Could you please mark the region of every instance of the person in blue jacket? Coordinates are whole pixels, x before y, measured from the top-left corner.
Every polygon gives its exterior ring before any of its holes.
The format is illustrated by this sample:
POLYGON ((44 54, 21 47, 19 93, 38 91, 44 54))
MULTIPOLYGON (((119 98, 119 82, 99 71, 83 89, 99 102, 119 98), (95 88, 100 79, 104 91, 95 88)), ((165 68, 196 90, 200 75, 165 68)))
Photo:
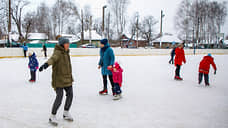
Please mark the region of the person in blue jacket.
POLYGON ((31 80, 30 78, 29 82, 35 82, 36 80, 36 72, 39 66, 38 60, 37 59, 35 53, 29 53, 29 62, 28 66, 30 70, 31 76, 31 80))
POLYGON ((24 54, 25 59, 26 57, 26 56, 28 49, 28 47, 25 42, 23 46, 22 46, 24 54))
MULTIPOLYGON (((101 68, 101 70, 103 78, 103 86, 104 86, 102 91, 101 91, 98 93, 102 95, 106 95, 108 94, 107 87, 107 77, 108 75, 112 88, 113 91, 114 84, 113 80, 112 73, 108 68, 112 68, 113 64, 114 66, 115 58, 114 53, 112 49, 109 44, 107 39, 102 39, 100 42, 100 48, 101 46, 100 53, 100 58, 98 70, 99 69, 101 68)), ((113 95, 115 95, 114 93, 113 95)))
POLYGON ((171 59, 169 60, 169 64, 174 64, 174 59, 176 46, 175 48, 175 45, 171 52, 171 59))

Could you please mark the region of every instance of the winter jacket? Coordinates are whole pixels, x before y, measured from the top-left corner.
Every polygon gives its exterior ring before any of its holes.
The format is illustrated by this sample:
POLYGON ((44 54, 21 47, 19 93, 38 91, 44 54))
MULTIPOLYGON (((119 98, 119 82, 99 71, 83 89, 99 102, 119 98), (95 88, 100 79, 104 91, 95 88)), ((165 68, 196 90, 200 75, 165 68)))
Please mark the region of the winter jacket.
POLYGON ((29 64, 28 65, 31 71, 36 71, 38 69, 39 65, 39 64, 36 57, 35 53, 34 53, 30 56, 29 57, 29 64))
POLYGON ((22 47, 24 51, 28 51, 28 46, 22 46, 22 47))
POLYGON ((210 56, 205 56, 201 62, 200 61, 199 70, 200 73, 209 74, 210 66, 210 64, 213 66, 214 70, 217 70, 216 66, 214 62, 214 59, 210 56))
POLYGON ((114 53, 112 49, 112 48, 109 47, 111 46, 107 43, 104 48, 101 48, 100 53, 100 58, 99 65, 103 68, 101 69, 102 71, 102 75, 112 75, 112 72, 106 68, 109 66, 115 65, 114 64, 115 58, 114 53))
POLYGON ((175 66, 180 65, 181 67, 183 61, 185 64, 186 62, 184 50, 183 48, 179 48, 179 47, 175 49, 175 66))
POLYGON ((52 86, 55 90, 58 86, 58 88, 62 88, 72 86, 73 81, 72 72, 71 61, 69 53, 69 49, 67 52, 62 46, 59 45, 56 45, 54 51, 54 52, 51 58, 47 61, 48 65, 52 65, 52 86))
POLYGON ((116 62, 113 68, 109 69, 112 73, 113 77, 113 81, 114 83, 118 83, 121 88, 122 84, 122 74, 123 70, 117 62, 116 62), (117 71, 114 71, 114 67, 116 70, 117 71))
POLYGON ((171 52, 171 56, 175 56, 175 49, 177 48, 173 48, 171 52))

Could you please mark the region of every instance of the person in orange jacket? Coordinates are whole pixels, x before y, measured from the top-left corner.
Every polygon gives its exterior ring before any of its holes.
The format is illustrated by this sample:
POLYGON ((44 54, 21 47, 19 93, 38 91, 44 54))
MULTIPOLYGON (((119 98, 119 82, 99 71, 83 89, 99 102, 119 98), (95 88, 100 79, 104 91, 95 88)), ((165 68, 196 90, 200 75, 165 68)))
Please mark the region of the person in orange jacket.
POLYGON ((184 44, 182 43, 183 44, 179 44, 179 45, 175 50, 175 58, 174 62, 176 67, 175 74, 175 78, 173 79, 178 80, 183 80, 180 76, 180 69, 183 62, 186 63, 185 55, 184 51, 183 47, 184 49, 184 44))
POLYGON ((213 67, 215 71, 214 72, 215 75, 216 73, 217 68, 214 62, 214 60, 211 54, 210 53, 206 56, 204 56, 203 61, 202 59, 199 65, 199 85, 202 81, 202 79, 204 75, 205 85, 207 86, 211 85, 209 83, 209 75, 210 65, 212 65, 212 67, 213 67))

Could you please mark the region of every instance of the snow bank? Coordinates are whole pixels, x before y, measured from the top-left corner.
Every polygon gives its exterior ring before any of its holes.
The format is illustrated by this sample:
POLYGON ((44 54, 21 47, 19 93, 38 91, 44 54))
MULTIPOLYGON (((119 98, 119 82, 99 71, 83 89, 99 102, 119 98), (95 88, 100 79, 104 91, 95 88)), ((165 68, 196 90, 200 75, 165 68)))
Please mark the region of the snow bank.
MULTIPOLYGON (((129 49, 113 48, 116 55, 121 56, 144 56, 163 55, 169 55, 171 51, 171 49, 146 49, 142 48, 138 49, 129 49)), ((99 54, 99 49, 97 48, 93 49, 81 48, 72 48, 70 54, 73 56, 98 56, 99 54)), ((22 48, 0 48, 0 56, 1 58, 14 57, 21 57, 23 56, 23 52, 22 48)), ((197 49, 196 52, 196 54, 205 54, 209 53, 216 54, 228 54, 228 49, 197 49)), ((29 48, 29 51, 34 51, 39 57, 43 56, 42 48, 29 48)), ((193 53, 193 49, 185 49, 185 53, 188 55, 192 55, 193 53)), ((53 48, 48 48, 48 55, 50 56, 53 52, 53 48)))

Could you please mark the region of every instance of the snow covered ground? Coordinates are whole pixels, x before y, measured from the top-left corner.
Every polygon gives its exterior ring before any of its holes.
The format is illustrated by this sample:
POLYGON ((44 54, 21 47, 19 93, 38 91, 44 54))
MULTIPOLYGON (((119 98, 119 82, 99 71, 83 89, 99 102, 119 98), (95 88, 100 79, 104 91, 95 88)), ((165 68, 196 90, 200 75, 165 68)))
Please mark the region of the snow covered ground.
MULTIPOLYGON (((187 64, 183 65, 181 73, 185 81, 177 81, 173 80, 175 67, 168 64, 169 56, 118 56, 117 58, 121 63, 124 70, 123 97, 120 101, 113 101, 111 95, 105 96, 99 96, 98 92, 102 87, 102 81, 100 72, 97 68, 98 57, 72 57, 73 73, 75 81, 74 86, 74 98, 71 112, 76 121, 71 123, 62 120, 63 107, 63 103, 58 113, 58 118, 60 122, 59 128, 228 128, 228 86, 227 82, 228 68, 228 55, 215 55, 215 62, 218 68, 217 75, 213 75, 212 67, 210 74, 210 81, 211 87, 204 87, 204 84, 200 85, 197 84, 198 74, 198 64, 203 56, 187 56, 187 64)), ((29 71, 27 67, 28 59, 20 58, 15 59, 0 59, 0 104, 0 128, 43 128, 52 127, 48 122, 52 104, 55 97, 55 93, 51 87, 51 68, 41 73, 37 73, 38 82, 34 84, 28 83, 29 75, 29 71)), ((40 65, 47 60, 43 58, 39 58, 40 65)))

